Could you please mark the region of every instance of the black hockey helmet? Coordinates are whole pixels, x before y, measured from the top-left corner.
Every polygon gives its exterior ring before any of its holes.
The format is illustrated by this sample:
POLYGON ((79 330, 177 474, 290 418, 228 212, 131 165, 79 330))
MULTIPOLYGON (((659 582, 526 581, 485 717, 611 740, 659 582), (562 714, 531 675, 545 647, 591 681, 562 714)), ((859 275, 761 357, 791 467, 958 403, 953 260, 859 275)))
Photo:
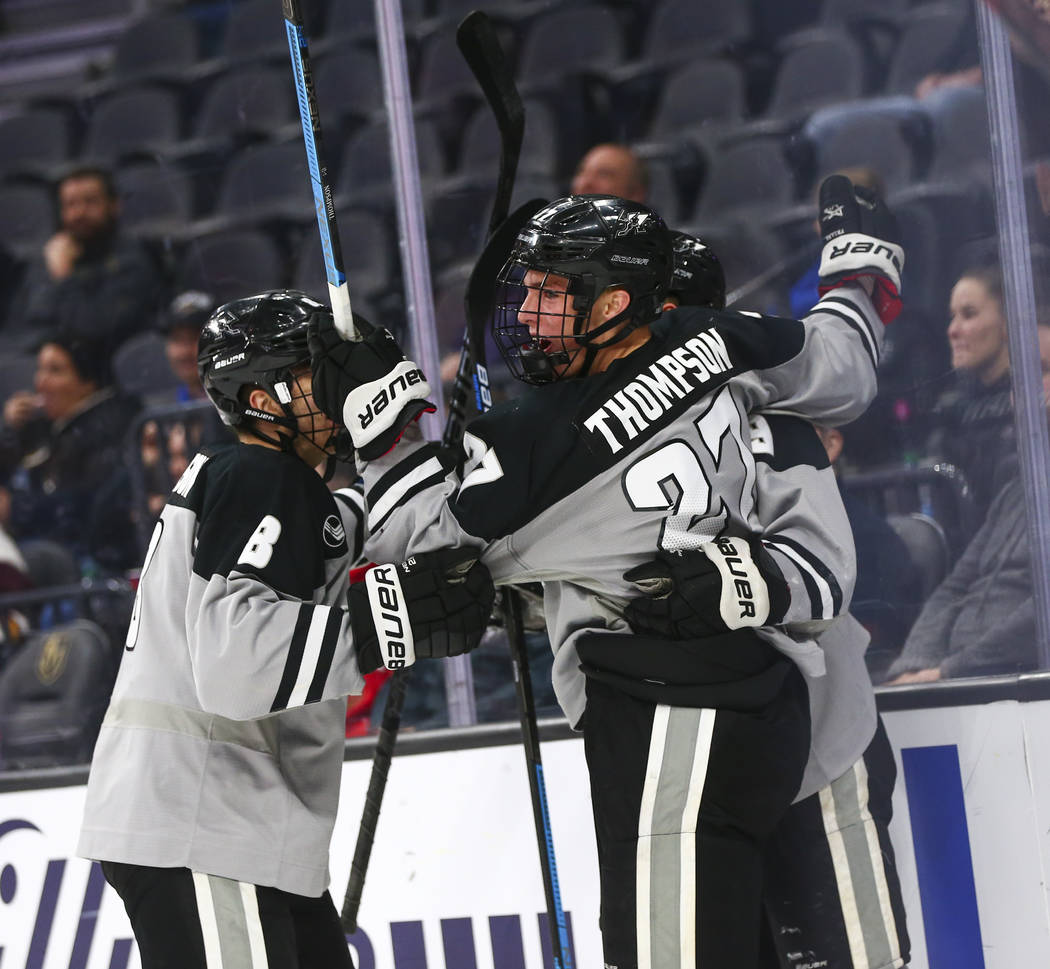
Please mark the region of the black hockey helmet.
POLYGON ((245 387, 261 387, 282 403, 287 403, 288 389, 278 390, 278 385, 289 382, 292 369, 310 361, 307 333, 308 324, 315 314, 331 312, 323 304, 300 292, 289 290, 275 290, 232 301, 217 308, 206 321, 199 337, 198 368, 203 386, 225 423, 234 426, 243 423, 246 417, 259 417, 240 400, 240 390, 245 387))
MULTIPOLYGON (((217 308, 206 321, 199 336, 198 367, 203 387, 225 423, 232 426, 248 426, 257 437, 288 450, 300 426, 290 404, 295 397, 307 398, 308 405, 303 415, 324 426, 331 426, 309 394, 305 393, 293 371, 309 364, 308 325, 319 314, 330 314, 329 307, 301 292, 293 290, 274 290, 229 302, 217 308), (260 387, 280 404, 284 412, 283 418, 251 407, 244 399, 243 389, 260 387), (270 436, 258 430, 255 421, 291 428, 293 435, 270 436)), ((347 451, 345 430, 337 428, 320 448, 329 455, 343 457, 347 451)))
POLYGON ((722 310, 725 306, 726 292, 725 275, 720 261, 711 248, 700 239, 680 231, 672 231, 674 258, 674 271, 668 297, 681 306, 697 306, 722 310))
MULTIPOLYGON (((513 376, 530 383, 546 383, 561 378, 577 354, 585 351, 591 360, 597 350, 621 341, 637 327, 651 322, 658 314, 671 279, 673 263, 670 231, 660 216, 643 204, 608 195, 574 195, 553 201, 536 212, 519 233, 509 257, 499 275, 499 294, 493 322, 493 336, 513 376), (544 280, 527 288, 544 290, 549 276, 565 277, 570 298, 563 311, 560 337, 539 339, 518 316, 528 295, 523 279, 530 270, 544 273, 544 280), (623 312, 590 329, 587 318, 597 298, 608 288, 623 288, 630 296, 630 304, 623 312)), ((588 371, 589 359, 581 372, 588 371)))

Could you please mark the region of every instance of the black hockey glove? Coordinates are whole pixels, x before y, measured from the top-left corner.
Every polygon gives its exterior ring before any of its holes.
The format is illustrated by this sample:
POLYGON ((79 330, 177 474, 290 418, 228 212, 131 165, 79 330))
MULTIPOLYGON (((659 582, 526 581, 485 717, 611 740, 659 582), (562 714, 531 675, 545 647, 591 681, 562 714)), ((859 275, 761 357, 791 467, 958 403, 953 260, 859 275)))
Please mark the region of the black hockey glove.
POLYGON ((364 674, 382 666, 394 671, 411 666, 418 657, 442 658, 467 653, 478 646, 485 631, 493 607, 494 587, 488 569, 477 558, 476 549, 442 549, 411 557, 404 563, 373 566, 365 574, 364 581, 351 585, 348 596, 352 627, 359 668, 364 674))
POLYGON ((757 539, 721 538, 703 545, 701 549, 677 553, 659 551, 655 560, 633 568, 624 574, 625 579, 636 584, 647 595, 629 602, 625 615, 633 631, 640 634, 676 639, 692 639, 724 634, 729 630, 775 624, 786 614, 790 601, 787 584, 779 567, 757 539))
POLYGON ((895 217, 876 193, 862 187, 855 187, 844 175, 831 175, 821 183, 819 198, 819 222, 824 243, 819 271, 818 289, 821 296, 843 283, 865 277, 873 279, 872 303, 884 324, 892 322, 901 310, 901 273, 904 263, 904 253, 899 243, 899 233, 895 217))
POLYGON ((375 327, 360 315, 354 315, 354 323, 362 338, 356 342, 342 339, 328 314, 321 314, 310 323, 309 334, 314 398, 320 409, 330 418, 343 424, 349 432, 358 456, 367 461, 388 452, 397 442, 406 427, 423 413, 435 411, 435 406, 427 398, 431 389, 422 372, 414 362, 408 360, 389 330, 375 327))

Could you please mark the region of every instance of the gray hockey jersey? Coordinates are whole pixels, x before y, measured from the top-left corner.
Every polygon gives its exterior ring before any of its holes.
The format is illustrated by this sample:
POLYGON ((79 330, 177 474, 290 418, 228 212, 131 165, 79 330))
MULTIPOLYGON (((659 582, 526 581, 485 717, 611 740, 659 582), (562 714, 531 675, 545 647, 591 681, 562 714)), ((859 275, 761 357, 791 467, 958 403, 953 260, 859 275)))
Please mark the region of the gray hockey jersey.
POLYGON ((354 654, 346 605, 349 561, 361 550, 348 548, 341 507, 354 529, 354 502, 336 502, 319 476, 296 457, 260 446, 235 443, 215 452, 196 455, 171 494, 154 531, 142 571, 121 665, 92 761, 78 853, 89 858, 160 867, 181 867, 315 897, 328 887, 328 849, 337 807, 344 744, 346 695, 360 692, 363 682, 354 654))
MULTIPOLYGON (((650 341, 602 373, 533 389, 470 423, 461 454, 406 436, 391 452, 363 466, 370 535, 365 551, 374 561, 445 546, 478 546, 497 583, 542 582, 546 620, 555 655, 554 688, 570 723, 578 724, 584 708, 584 682, 573 641, 588 630, 630 634, 622 608, 638 590, 622 578, 625 571, 652 558, 654 550, 695 547, 718 536, 755 532, 755 466, 750 447, 748 412, 775 405, 834 425, 858 417, 873 397, 883 327, 860 286, 836 288, 802 321, 690 308, 674 310, 650 341)), ((843 562, 819 561, 804 533, 771 548, 793 592, 789 623, 827 622, 846 607, 852 588, 852 544, 843 562)), ((808 633, 778 629, 766 635, 811 677, 824 674, 823 655, 808 633)))
MULTIPOLYGON (((839 563, 840 577, 851 584, 855 573, 848 568, 854 559, 852 531, 826 451, 811 424, 798 418, 780 415, 753 415, 751 422, 751 448, 757 465, 756 517, 767 548, 781 547, 805 555, 813 563, 839 563), (808 534, 807 549, 792 549, 796 536, 808 534)), ((843 612, 814 637, 825 659, 826 675, 807 679, 811 719, 810 755, 796 801, 815 793, 848 770, 863 754, 876 730, 875 698, 864 657, 870 635, 852 615, 843 612)))

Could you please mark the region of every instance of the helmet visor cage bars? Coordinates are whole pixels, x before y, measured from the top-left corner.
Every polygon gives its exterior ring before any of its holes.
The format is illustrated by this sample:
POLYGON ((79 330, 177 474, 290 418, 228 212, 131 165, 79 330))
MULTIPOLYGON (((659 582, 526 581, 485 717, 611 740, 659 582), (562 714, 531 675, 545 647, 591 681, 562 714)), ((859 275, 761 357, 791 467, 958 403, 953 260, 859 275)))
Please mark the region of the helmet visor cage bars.
POLYGON ((593 282, 585 275, 568 274, 531 266, 512 256, 498 273, 492 326, 493 338, 512 376, 527 383, 541 384, 560 379, 585 347, 585 341, 577 338, 585 334, 587 317, 593 301, 593 282))
MULTIPOLYGON (((293 436, 300 434, 308 438, 313 445, 326 455, 332 457, 337 455, 337 438, 341 429, 341 425, 334 425, 318 407, 311 391, 307 390, 300 381, 300 375, 295 372, 303 367, 308 368, 310 361, 305 361, 280 375, 274 380, 272 390, 265 388, 281 405, 286 415, 292 423, 293 436), (305 401, 297 409, 295 405, 296 400, 305 401)), ((310 372, 307 368, 300 373, 310 372)))

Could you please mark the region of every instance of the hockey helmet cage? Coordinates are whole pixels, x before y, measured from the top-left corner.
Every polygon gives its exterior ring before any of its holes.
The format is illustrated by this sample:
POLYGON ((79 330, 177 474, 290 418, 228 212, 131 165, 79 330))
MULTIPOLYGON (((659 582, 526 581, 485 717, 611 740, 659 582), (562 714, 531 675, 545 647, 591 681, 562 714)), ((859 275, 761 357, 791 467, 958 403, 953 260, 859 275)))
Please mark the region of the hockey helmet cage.
POLYGON ((674 258, 674 273, 667 296, 681 306, 694 306, 724 309, 726 298, 725 274, 721 262, 710 247, 700 239, 680 231, 672 231, 674 258))
POLYGON ((573 195, 553 201, 536 212, 519 233, 509 257, 498 277, 500 295, 493 319, 493 336, 513 376, 530 383, 546 383, 566 368, 564 351, 542 354, 517 313, 524 298, 523 278, 530 269, 567 278, 569 299, 562 334, 580 349, 594 350, 620 341, 637 327, 651 322, 658 314, 672 277, 673 265, 671 234, 663 219, 647 206, 611 195, 573 195), (624 289, 631 297, 628 309, 596 327, 587 330, 587 318, 598 296, 610 287, 624 289))
POLYGON ((198 369, 203 387, 225 423, 232 426, 243 423, 248 416, 239 394, 244 387, 261 387, 283 404, 288 402, 287 386, 278 390, 278 384, 287 384, 293 369, 310 361, 307 333, 309 322, 318 314, 331 312, 326 306, 303 293, 292 290, 275 290, 232 301, 217 308, 204 324, 199 338, 198 369))

